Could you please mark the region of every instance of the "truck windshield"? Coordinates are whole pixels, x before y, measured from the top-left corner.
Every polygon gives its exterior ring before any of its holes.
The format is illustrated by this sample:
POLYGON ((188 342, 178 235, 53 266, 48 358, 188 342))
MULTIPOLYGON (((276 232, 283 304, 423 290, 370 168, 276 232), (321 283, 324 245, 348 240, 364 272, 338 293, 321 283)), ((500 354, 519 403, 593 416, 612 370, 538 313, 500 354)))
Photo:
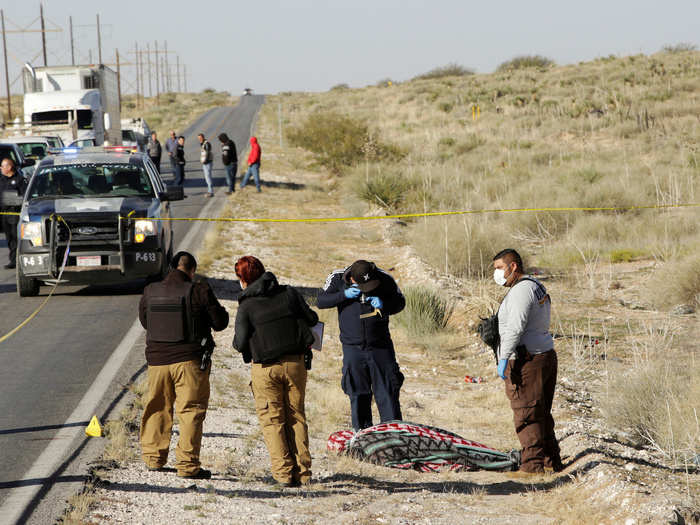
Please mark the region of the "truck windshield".
POLYGON ((125 163, 106 163, 102 164, 83 164, 48 166, 37 171, 32 180, 29 192, 30 198, 49 197, 63 198, 102 197, 126 197, 137 196, 150 197, 154 195, 152 186, 147 173, 143 167, 125 163))
MULTIPOLYGON (((32 113, 31 119, 32 121, 32 125, 67 125, 71 116, 72 110, 57 110, 55 111, 48 111, 32 113)), ((77 115, 77 121, 78 129, 93 129, 92 111, 88 109, 80 109, 76 111, 77 115)))
POLYGON ((137 141, 137 139, 133 130, 122 130, 122 141, 138 142, 137 141))

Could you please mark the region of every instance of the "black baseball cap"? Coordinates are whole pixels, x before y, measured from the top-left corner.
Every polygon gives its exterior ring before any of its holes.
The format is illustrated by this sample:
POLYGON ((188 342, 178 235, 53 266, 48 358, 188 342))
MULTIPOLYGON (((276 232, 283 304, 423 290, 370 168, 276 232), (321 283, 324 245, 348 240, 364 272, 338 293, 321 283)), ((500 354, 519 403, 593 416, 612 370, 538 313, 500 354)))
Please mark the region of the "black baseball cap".
POLYGON ((378 273, 379 271, 374 263, 363 260, 358 260, 352 264, 349 270, 349 274, 363 293, 370 292, 379 286, 380 282, 378 273))

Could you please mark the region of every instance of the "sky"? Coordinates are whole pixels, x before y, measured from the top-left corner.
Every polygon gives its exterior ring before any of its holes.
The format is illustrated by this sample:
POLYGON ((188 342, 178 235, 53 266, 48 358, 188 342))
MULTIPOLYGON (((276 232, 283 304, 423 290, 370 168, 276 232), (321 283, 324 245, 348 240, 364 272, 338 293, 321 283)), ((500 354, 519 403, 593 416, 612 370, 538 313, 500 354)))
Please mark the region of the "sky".
MULTIPOLYGON (((43 2, 47 29, 62 28, 63 32, 47 32, 48 65, 70 64, 69 15, 73 18, 76 61, 88 63, 91 49, 93 61, 97 61, 96 15, 101 15, 103 63, 115 62, 115 49, 119 48, 121 63, 132 61, 135 43, 143 50, 147 43, 176 52, 187 67, 187 86, 190 91, 212 88, 238 94, 247 86, 257 93, 276 93, 284 91, 324 91, 342 82, 354 88, 374 84, 383 79, 403 81, 442 65, 456 63, 482 73, 492 72, 500 63, 522 54, 541 54, 563 65, 610 55, 653 54, 665 45, 686 42, 700 46, 700 0, 592 0, 573 2, 566 0, 471 2, 464 0, 344 0, 262 0, 242 2, 211 0, 196 2, 47 0, 43 2)), ((22 91, 18 76, 22 62, 31 61, 33 65, 43 65, 40 33, 7 33, 11 87, 12 92, 22 91)), ((39 28, 39 1, 1 2, 7 30, 23 27, 39 28)), ((134 66, 124 65, 124 92, 134 92, 134 66)), ((4 71, 0 69, 0 91, 4 96, 4 71)), ((175 64, 175 54, 169 54, 170 63, 175 64)), ((147 76, 144 88, 149 95, 147 76)))

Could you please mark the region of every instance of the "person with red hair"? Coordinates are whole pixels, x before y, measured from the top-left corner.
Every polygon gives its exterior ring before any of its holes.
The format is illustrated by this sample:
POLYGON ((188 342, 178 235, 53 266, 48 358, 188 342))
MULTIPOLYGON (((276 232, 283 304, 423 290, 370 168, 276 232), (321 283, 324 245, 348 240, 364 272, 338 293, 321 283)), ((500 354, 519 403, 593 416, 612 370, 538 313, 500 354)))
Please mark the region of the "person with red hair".
POLYGON ((308 430, 304 405, 307 375, 306 361, 310 364, 310 347, 314 340, 310 328, 318 322, 318 317, 295 288, 279 284, 274 274, 266 271, 261 261, 253 256, 244 256, 235 263, 235 270, 243 290, 238 298, 239 306, 235 322, 234 348, 242 353, 245 363, 251 362, 251 381, 255 405, 271 460, 272 475, 276 483, 286 487, 294 487, 311 481, 311 459, 308 443, 308 430))

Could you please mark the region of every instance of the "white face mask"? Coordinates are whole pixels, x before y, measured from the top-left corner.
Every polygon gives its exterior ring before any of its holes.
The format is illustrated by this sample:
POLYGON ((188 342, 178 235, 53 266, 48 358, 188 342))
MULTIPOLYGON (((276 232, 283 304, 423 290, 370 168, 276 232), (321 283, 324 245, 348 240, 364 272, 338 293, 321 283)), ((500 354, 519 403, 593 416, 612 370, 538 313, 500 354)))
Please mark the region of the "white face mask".
POLYGON ((495 269, 494 271, 493 278, 496 283, 500 286, 504 286, 505 285, 507 280, 505 276, 505 270, 503 269, 495 269))

